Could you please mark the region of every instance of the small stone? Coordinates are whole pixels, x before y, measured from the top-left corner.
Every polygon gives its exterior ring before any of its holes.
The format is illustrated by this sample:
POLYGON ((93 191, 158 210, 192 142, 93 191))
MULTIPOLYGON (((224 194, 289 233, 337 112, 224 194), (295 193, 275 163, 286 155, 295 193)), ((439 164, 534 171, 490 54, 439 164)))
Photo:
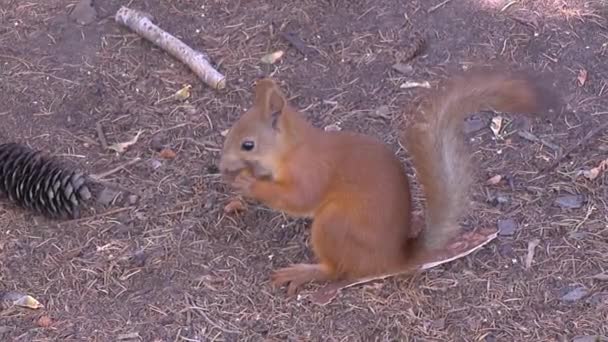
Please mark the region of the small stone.
POLYGON ((504 205, 509 203, 510 201, 509 197, 507 195, 499 193, 500 194, 496 194, 495 197, 491 198, 490 203, 494 206, 504 205))
POLYGON ((389 106, 385 105, 382 105, 376 109, 375 114, 377 116, 385 118, 390 118, 390 110, 389 106))
POLYGON ((331 124, 329 125, 324 127, 324 130, 328 132, 335 131, 340 131, 342 130, 339 124, 331 124))
POLYGON ((516 222, 512 219, 505 219, 503 220, 498 220, 497 225, 498 225, 499 235, 504 236, 512 236, 515 232, 518 226, 516 222))
POLYGON ((99 194, 96 199, 97 203, 102 204, 100 205, 106 206, 110 204, 116 198, 119 193, 118 191, 108 188, 104 188, 99 194))
POLYGON ((586 296, 589 292, 586 288, 580 286, 569 290, 566 294, 561 297, 562 300, 566 302, 574 302, 579 300, 586 296))
POLYGON ((143 250, 139 250, 133 254, 131 258, 131 260, 132 264, 136 267, 143 267, 145 264, 147 257, 143 250))
POLYGON ((497 341, 496 337, 492 334, 491 333, 487 335, 486 335, 484 339, 485 342, 495 342, 497 341))
POLYGON ((409 75, 413 73, 413 68, 411 65, 402 63, 397 63, 393 65, 392 68, 400 73, 405 75, 409 75))
POLYGON ((506 258, 512 258, 516 255, 513 248, 512 244, 508 243, 503 243, 499 245, 498 246, 498 251, 500 255, 506 258))
POLYGON ((151 159, 150 163, 153 170, 155 170, 161 167, 163 163, 156 159, 151 159))
POLYGON ((159 135, 155 135, 151 140, 150 142, 150 146, 154 151, 159 152, 164 148, 164 143, 163 145, 162 139, 159 135))
POLYGON ((583 232, 573 232, 569 234, 570 237, 574 239, 579 240, 585 239, 588 235, 587 233, 583 232))
POLYGON ((138 200, 138 196, 133 194, 128 196, 128 201, 129 205, 134 205, 136 204, 138 200))
POLYGON ((558 206, 562 208, 571 209, 577 209, 582 207, 585 201, 585 197, 582 195, 565 195, 557 198, 554 203, 558 206))

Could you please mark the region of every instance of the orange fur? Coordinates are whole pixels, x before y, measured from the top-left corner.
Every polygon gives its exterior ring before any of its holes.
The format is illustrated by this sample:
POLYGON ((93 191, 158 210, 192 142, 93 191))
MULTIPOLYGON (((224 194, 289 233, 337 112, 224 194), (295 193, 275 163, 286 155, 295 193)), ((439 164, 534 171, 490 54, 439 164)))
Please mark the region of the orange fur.
POLYGON ((405 138, 427 198, 426 228, 418 235, 413 233, 409 182, 401 163, 386 145, 372 137, 352 132, 326 132, 311 125, 287 101, 278 86, 269 78, 257 82, 253 107, 235 123, 226 139, 220 164, 221 171, 237 190, 274 208, 295 216, 312 217, 312 246, 318 264, 300 264, 277 270, 271 275, 275 285, 290 284, 288 291, 292 295, 300 285, 310 281, 355 279, 417 268, 436 249, 443 247, 459 230, 458 220, 466 208, 467 192, 472 180, 468 156, 461 133, 462 119, 472 111, 490 107, 500 110, 534 111, 540 108, 541 91, 528 79, 510 73, 485 71, 480 73, 471 72, 453 80, 444 91, 436 92, 424 110, 426 119, 406 132, 405 138), (233 178, 238 171, 248 167, 255 168, 254 175, 240 174, 233 178), (246 151, 243 147, 246 142, 253 142, 254 148, 246 151), (265 179, 255 174, 269 175, 265 179))

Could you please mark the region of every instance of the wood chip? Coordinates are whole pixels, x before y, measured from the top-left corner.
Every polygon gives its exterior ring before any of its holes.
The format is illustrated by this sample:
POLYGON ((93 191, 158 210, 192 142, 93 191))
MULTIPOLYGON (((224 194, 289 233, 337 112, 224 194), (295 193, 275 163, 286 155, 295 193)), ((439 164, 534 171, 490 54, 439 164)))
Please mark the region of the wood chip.
POLYGON ((579 69, 579 73, 577 77, 578 82, 580 87, 584 86, 586 82, 588 73, 585 69, 581 69, 580 71, 579 69))
POLYGON ((430 83, 428 81, 418 82, 412 81, 408 81, 402 84, 401 84, 400 88, 402 89, 419 88, 417 87, 430 89, 431 87, 430 83))
POLYGON ((535 252, 535 248, 539 245, 540 241, 540 240, 536 238, 528 242, 527 253, 525 260, 525 268, 530 268, 533 261, 535 252))
POLYGON ((128 147, 129 147, 135 144, 138 140, 143 131, 141 130, 137 132, 137 134, 130 140, 125 142, 112 144, 113 145, 108 146, 108 148, 115 151, 119 153, 122 153, 126 151, 128 147))
POLYGON ((504 119, 500 116, 495 116, 497 117, 493 117, 491 123, 490 127, 495 137, 499 137, 500 132, 502 128, 503 120, 504 119))
POLYGON ((486 183, 488 185, 495 185, 499 183, 502 179, 502 175, 495 175, 487 180, 486 183))
POLYGON ((261 62, 267 64, 273 64, 277 62, 284 54, 285 53, 281 50, 279 50, 265 55, 261 58, 261 62))
POLYGON ((131 333, 126 333, 118 335, 117 338, 119 340, 125 340, 140 339, 140 336, 138 332, 129 332, 131 333))

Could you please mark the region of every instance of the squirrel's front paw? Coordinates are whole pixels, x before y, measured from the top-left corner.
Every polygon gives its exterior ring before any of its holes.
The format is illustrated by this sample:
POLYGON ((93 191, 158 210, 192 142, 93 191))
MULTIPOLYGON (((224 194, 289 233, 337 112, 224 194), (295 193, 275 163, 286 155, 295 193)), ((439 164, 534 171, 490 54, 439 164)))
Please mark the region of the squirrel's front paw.
POLYGON ((248 196, 251 194, 254 183, 255 184, 256 180, 254 177, 249 174, 245 173, 240 173, 235 179, 233 183, 233 186, 237 191, 246 196, 248 196))

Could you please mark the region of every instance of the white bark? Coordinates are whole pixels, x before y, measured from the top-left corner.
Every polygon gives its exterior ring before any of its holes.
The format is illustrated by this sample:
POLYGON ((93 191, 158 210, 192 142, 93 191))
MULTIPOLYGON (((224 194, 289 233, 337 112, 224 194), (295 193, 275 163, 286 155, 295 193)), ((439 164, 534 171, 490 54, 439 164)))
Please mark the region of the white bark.
POLYGON ((143 13, 123 6, 117 12, 115 16, 115 21, 129 28, 160 48, 166 51, 185 64, 204 82, 208 85, 216 89, 223 89, 226 85, 225 76, 216 70, 209 62, 205 53, 192 49, 180 40, 157 26, 143 13))

